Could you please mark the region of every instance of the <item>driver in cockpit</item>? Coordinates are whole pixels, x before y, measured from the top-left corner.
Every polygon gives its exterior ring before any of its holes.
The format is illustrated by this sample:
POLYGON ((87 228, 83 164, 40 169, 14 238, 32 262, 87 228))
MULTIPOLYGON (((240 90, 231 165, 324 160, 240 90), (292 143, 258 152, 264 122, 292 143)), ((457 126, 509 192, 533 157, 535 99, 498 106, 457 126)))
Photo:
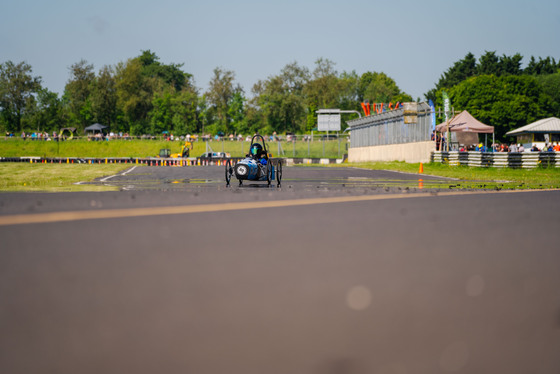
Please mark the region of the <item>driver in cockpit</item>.
POLYGON ((256 161, 259 168, 259 176, 264 174, 262 174, 263 170, 266 166, 268 162, 268 156, 264 150, 263 149, 262 145, 258 143, 254 143, 251 147, 250 152, 250 156, 256 161))

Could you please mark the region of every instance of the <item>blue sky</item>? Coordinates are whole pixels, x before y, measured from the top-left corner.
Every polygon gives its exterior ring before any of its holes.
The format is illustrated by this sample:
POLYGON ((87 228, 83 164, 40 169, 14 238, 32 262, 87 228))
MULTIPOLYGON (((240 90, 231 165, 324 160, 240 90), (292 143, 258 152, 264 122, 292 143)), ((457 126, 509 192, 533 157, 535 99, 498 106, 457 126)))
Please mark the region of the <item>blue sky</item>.
POLYGON ((206 89, 216 67, 234 71, 237 81, 249 95, 254 83, 279 73, 284 66, 295 61, 312 70, 317 59, 322 57, 333 61, 338 72, 355 71, 359 74, 369 71, 383 72, 395 80, 400 88, 415 98, 423 96, 452 64, 471 52, 478 58, 486 51, 496 51, 498 55, 521 53, 525 64, 531 56, 560 58, 560 0, 519 1, 515 0, 428 0, 424 1, 306 0, 259 1, 255 0, 162 0, 156 1, 134 0, 51 0, 8 0, 0 13, 0 61, 26 62, 32 66, 34 75, 42 76, 43 86, 61 94, 69 77, 69 66, 83 59, 94 65, 96 72, 105 65, 113 65, 139 55, 143 49, 155 52, 163 63, 184 63, 183 70, 194 75, 196 85, 202 90, 206 89))

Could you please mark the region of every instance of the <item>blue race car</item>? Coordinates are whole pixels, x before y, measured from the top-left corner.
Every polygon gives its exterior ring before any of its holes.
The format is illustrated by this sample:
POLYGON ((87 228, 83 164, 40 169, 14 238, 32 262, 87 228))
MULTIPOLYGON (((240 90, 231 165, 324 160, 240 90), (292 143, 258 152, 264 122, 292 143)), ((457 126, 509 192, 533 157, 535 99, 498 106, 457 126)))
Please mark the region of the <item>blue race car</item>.
POLYGON ((266 143, 262 135, 257 134, 251 139, 250 151, 245 158, 241 160, 232 166, 231 160, 227 160, 225 167, 225 172, 226 186, 230 186, 230 182, 233 175, 238 179, 240 187, 244 180, 253 181, 267 181, 269 187, 276 178, 278 188, 281 184, 282 172, 282 159, 275 160, 276 166, 273 165, 273 161, 269 159, 268 151, 266 147, 266 143))

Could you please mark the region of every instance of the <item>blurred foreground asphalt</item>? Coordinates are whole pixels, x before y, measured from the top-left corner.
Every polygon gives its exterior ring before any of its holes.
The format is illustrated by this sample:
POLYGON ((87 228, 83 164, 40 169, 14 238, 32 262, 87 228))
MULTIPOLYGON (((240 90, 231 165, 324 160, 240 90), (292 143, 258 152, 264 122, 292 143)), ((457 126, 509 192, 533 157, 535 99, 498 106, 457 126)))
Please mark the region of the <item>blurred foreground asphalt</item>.
POLYGON ((449 194, 418 191, 418 176, 352 169, 286 168, 282 189, 253 186, 224 188, 221 168, 140 168, 106 180, 126 190, 121 192, 58 194, 0 194, 0 301, 0 373, 241 373, 245 374, 280 373, 362 374, 369 373, 560 373, 560 248, 558 235, 560 203, 560 191, 449 194), (8 219, 38 217, 38 223, 9 224, 8 219), (45 219, 62 211, 74 214, 70 220, 45 219), (166 207, 184 207, 183 213, 164 214, 166 207), (96 219, 87 218, 87 212, 100 213, 96 219), (123 214, 110 218, 116 209, 123 214))

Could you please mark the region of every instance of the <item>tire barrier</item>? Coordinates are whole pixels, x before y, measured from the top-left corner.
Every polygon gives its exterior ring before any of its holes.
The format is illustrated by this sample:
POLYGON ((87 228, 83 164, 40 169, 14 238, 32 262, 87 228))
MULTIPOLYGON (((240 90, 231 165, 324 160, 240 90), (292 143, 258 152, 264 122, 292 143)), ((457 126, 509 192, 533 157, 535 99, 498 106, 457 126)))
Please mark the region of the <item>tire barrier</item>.
MULTIPOLYGON (((45 164, 87 164, 91 165, 98 164, 125 164, 149 166, 171 167, 208 166, 223 166, 229 159, 233 165, 244 158, 194 158, 157 158, 153 157, 147 158, 93 158, 71 157, 0 157, 0 162, 30 163, 34 164, 38 163, 45 164)), ((282 158, 284 165, 288 166, 298 164, 339 164, 343 162, 343 159, 307 158, 282 158)))
POLYGON ((532 168, 543 167, 560 168, 560 152, 525 152, 521 153, 483 152, 477 152, 473 151, 465 152, 452 151, 448 152, 434 151, 431 156, 431 162, 442 163, 455 166, 464 165, 462 166, 481 167, 512 168, 532 168))

